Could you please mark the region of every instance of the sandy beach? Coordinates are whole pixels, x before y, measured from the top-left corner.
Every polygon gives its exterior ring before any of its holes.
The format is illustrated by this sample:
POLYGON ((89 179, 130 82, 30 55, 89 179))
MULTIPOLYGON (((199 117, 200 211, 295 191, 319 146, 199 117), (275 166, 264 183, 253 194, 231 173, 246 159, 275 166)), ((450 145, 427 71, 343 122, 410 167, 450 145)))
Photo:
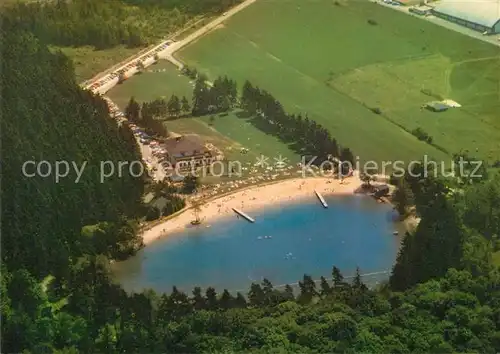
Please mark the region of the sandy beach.
MULTIPOLYGON (((305 178, 299 178, 291 179, 261 186, 253 186, 207 202, 201 205, 200 216, 202 220, 202 224, 195 227, 207 227, 218 218, 230 215, 236 215, 231 208, 237 208, 245 212, 268 206, 275 206, 283 205, 313 196, 315 190, 324 195, 330 195, 334 194, 341 195, 352 194, 363 184, 357 176, 352 176, 341 181, 336 179, 323 177, 305 178)), ((187 209, 182 213, 143 232, 143 243, 147 245, 158 239, 166 237, 189 226, 194 217, 193 209, 187 209)))

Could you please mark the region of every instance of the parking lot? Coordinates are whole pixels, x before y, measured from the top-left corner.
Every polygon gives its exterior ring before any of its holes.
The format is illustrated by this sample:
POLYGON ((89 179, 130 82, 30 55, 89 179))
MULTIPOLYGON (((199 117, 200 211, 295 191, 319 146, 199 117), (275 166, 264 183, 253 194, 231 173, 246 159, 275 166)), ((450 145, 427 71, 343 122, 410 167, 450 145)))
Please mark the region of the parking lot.
POLYGON ((119 125, 124 124, 128 124, 134 135, 140 148, 143 161, 149 172, 149 174, 154 181, 162 181, 167 175, 164 166, 167 166, 166 162, 166 151, 160 147, 159 142, 147 134, 144 130, 132 123, 129 123, 124 114, 113 101, 107 97, 103 97, 108 106, 111 117, 117 121, 119 125))
POLYGON ((173 42, 169 40, 159 45, 150 51, 135 59, 100 79, 85 87, 95 93, 103 94, 116 85, 119 81, 121 74, 125 77, 129 77, 133 75, 139 71, 138 67, 139 63, 143 63, 144 67, 147 67, 155 62, 155 56, 160 54, 160 53, 168 48, 173 42))

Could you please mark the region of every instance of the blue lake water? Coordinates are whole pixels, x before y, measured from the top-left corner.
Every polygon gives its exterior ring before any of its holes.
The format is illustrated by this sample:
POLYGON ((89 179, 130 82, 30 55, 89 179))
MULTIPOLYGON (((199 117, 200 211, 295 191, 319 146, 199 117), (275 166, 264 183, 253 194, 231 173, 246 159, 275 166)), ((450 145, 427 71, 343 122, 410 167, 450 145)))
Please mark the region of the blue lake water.
POLYGON ((145 288, 151 288, 161 292, 169 292, 173 285, 189 293, 194 286, 206 287, 213 286, 219 291, 225 289, 247 291, 251 283, 267 278, 275 285, 298 282, 305 272, 317 280, 321 275, 330 278, 333 264, 339 267, 345 276, 353 275, 357 265, 363 273, 377 273, 377 279, 387 279, 389 275, 379 273, 390 270, 395 261, 400 242, 399 236, 392 235, 395 229, 401 231, 402 226, 393 222, 394 216, 391 206, 381 205, 370 198, 362 196, 331 196, 325 198, 329 205, 327 209, 323 208, 316 198, 304 199, 300 203, 248 212, 257 221, 253 224, 233 215, 216 221, 208 228, 204 225, 187 229, 174 236, 154 242, 129 260, 114 265, 115 278, 129 291, 140 291, 145 288))

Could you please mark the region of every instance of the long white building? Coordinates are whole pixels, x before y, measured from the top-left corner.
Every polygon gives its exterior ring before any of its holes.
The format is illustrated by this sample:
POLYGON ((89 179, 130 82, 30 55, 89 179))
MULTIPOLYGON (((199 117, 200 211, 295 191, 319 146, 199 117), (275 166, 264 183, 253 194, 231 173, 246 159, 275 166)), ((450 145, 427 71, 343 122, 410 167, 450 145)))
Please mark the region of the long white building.
POLYGON ((437 3, 431 13, 436 16, 462 25, 481 32, 486 32, 491 34, 496 33, 500 33, 500 0, 444 0, 439 3, 437 3))

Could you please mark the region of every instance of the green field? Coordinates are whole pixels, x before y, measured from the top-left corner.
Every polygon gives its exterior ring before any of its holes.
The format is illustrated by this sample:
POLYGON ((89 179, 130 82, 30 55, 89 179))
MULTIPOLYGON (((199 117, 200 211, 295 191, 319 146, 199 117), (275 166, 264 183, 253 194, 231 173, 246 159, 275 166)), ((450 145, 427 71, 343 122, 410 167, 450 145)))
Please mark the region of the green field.
POLYGON ((181 97, 185 95, 190 101, 192 94, 193 88, 188 79, 179 72, 176 67, 169 62, 163 60, 158 63, 147 68, 143 73, 134 76, 128 80, 112 89, 107 95, 119 106, 123 109, 133 95, 138 102, 150 101, 159 98, 169 98, 173 93, 181 97))
POLYGON ((421 159, 424 154, 444 160, 448 155, 442 150, 452 153, 465 149, 478 156, 492 160, 500 159, 500 49, 496 47, 411 16, 368 2, 338 2, 322 0, 304 3, 300 0, 283 1, 259 1, 232 17, 222 26, 179 52, 178 57, 186 63, 207 74, 212 79, 219 75, 227 75, 241 83, 246 79, 271 92, 280 100, 288 111, 307 112, 311 118, 328 128, 341 144, 349 147, 364 160, 402 160, 421 159), (422 104, 440 97, 455 100, 463 106, 443 113, 434 113, 420 110, 422 104), (437 148, 419 141, 408 132, 417 127, 421 127, 434 138, 437 148), (380 108, 382 115, 374 114, 369 108, 380 108), (369 19, 375 21, 376 25, 367 24, 369 19))

